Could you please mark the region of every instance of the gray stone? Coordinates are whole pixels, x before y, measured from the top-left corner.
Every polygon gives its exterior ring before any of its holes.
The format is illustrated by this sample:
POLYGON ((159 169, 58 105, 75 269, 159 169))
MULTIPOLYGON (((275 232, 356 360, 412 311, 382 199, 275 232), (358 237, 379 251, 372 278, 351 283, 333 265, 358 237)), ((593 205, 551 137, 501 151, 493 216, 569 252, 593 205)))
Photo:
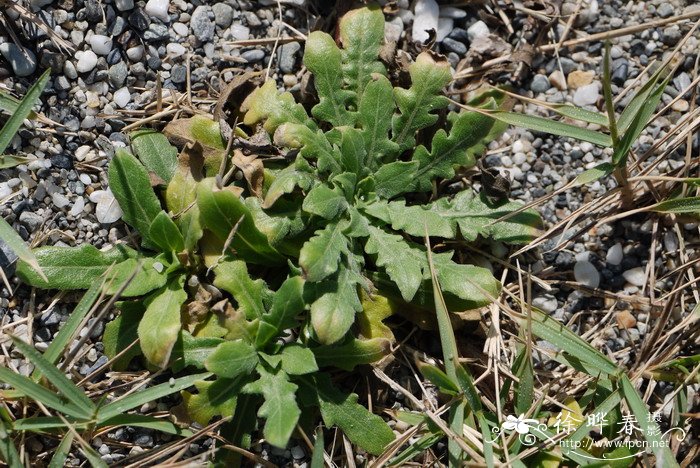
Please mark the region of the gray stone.
POLYGON ((550 88, 550 84, 549 79, 545 76, 540 74, 536 74, 533 78, 529 88, 536 93, 542 93, 546 91, 550 88))
POLYGON ((130 10, 134 8, 134 1, 132 0, 115 0, 115 4, 116 8, 120 11, 126 11, 130 10))
POLYGON ((109 68, 109 72, 108 76, 110 85, 117 90, 123 86, 128 74, 128 69, 126 64, 122 61, 114 65, 109 68))
POLYGON ((210 41, 214 38, 215 30, 215 26, 214 22, 210 20, 209 15, 210 8, 206 6, 198 6, 192 14, 190 21, 190 26, 194 34, 200 41, 205 42, 210 41))
POLYGON ((442 44, 447 50, 455 53, 459 55, 464 55, 467 51, 466 45, 447 36, 442 42, 442 44))
POLYGON ((248 63, 252 63, 257 62, 261 60, 265 57, 265 52, 260 49, 253 49, 244 52, 241 54, 241 58, 245 59, 248 63))
POLYGON ((280 70, 284 73, 293 73, 295 67, 296 59, 296 54, 300 49, 301 45, 297 42, 291 42, 281 46, 279 54, 279 64, 280 70))
POLYGON ((24 211, 20 214, 19 219, 20 223, 26 227, 29 232, 34 232, 42 225, 43 221, 42 217, 34 212, 28 211, 24 211))
POLYGON ((187 71, 185 66, 181 65, 176 65, 172 68, 170 77, 172 82, 178 84, 185 83, 186 79, 186 75, 187 71))
POLYGON ((573 101, 575 105, 580 106, 593 105, 598 101, 599 95, 598 84, 595 82, 578 88, 574 94, 573 101))
POLYGON ((212 6, 212 8, 215 18, 215 22, 219 27, 224 28, 228 28, 231 24, 233 20, 234 11, 232 7, 225 3, 217 3, 212 6))
POLYGON ((490 31, 488 27, 483 21, 479 20, 470 26, 467 30, 467 34, 470 42, 472 42, 477 38, 484 38, 489 36, 490 31))
POLYGON ((151 42, 160 41, 168 39, 169 35, 168 27, 162 24, 158 23, 151 23, 148 28, 143 35, 144 40, 151 42))
POLYGON ((664 18, 670 17, 670 16, 674 14, 674 6, 669 3, 662 3, 657 9, 657 13, 659 17, 664 18))
POLYGON ((3 56, 10 64, 15 74, 19 77, 24 77, 33 74, 36 69, 37 63, 35 54, 27 49, 18 46, 10 42, 5 42, 0 45, 0 52, 3 56))

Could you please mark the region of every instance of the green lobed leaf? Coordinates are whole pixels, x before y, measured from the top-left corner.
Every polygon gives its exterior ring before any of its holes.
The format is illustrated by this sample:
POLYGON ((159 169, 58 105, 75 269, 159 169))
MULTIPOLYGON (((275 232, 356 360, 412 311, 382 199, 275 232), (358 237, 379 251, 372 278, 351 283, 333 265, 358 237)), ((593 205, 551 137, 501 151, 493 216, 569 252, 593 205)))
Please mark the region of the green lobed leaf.
POLYGON ((194 421, 205 427, 215 416, 229 417, 233 415, 235 411, 237 402, 237 396, 241 389, 243 383, 241 379, 232 379, 220 378, 213 381, 203 381, 195 382, 195 386, 198 390, 198 394, 192 394, 183 390, 182 396, 188 415, 194 421))
POLYGON ((283 257, 271 246, 266 236, 256 227, 249 209, 238 196, 229 190, 216 188, 214 179, 207 179, 199 184, 197 192, 197 202, 200 210, 202 225, 224 242, 235 229, 231 246, 237 257, 251 263, 266 265, 276 265, 284 261, 283 257))
POLYGON ((314 76, 314 82, 320 102, 314 106, 311 111, 315 118, 328 122, 333 126, 354 125, 355 118, 346 108, 349 100, 353 97, 354 93, 350 91, 342 89, 342 75, 338 72, 341 68, 341 52, 330 35, 321 31, 314 31, 307 36, 303 60, 304 64, 314 76))
POLYGON ((0 238, 17 256, 21 260, 20 265, 25 264, 25 272, 29 267, 37 277, 45 281, 48 280, 40 266, 38 261, 34 254, 21 237, 16 233, 12 227, 4 218, 0 217, 0 238))
POLYGON ((164 252, 171 252, 178 253, 184 250, 185 246, 185 241, 182 234, 175 223, 165 211, 161 211, 153 220, 149 229, 148 238, 164 252))
POLYGON ((17 267, 16 274, 21 280, 30 285, 44 289, 59 289, 63 290, 88 289, 96 278, 101 276, 114 264, 122 262, 135 256, 136 252, 123 245, 118 245, 106 251, 101 251, 91 245, 86 244, 78 247, 41 247, 33 251, 40 267, 46 276, 46 281, 25 262, 20 262, 17 267))
POLYGON ((225 341, 221 338, 213 337, 194 337, 188 332, 183 330, 173 350, 172 357, 172 365, 173 371, 178 372, 187 367, 192 366, 201 369, 205 369, 205 361, 218 346, 225 341))
POLYGON ((395 161, 381 166, 374 175, 376 190, 376 194, 383 199, 389 199, 403 193, 410 192, 414 184, 414 178, 419 165, 419 161, 395 161))
POLYGON ((49 80, 51 75, 51 70, 46 70, 36 82, 28 89, 26 94, 21 100, 10 117, 0 131, 0 154, 3 154, 22 125, 23 121, 32 115, 32 109, 41 95, 49 80))
POLYGON ((252 280, 248 273, 246 262, 238 260, 225 260, 217 265, 214 270, 215 274, 214 285, 232 294, 239 306, 239 310, 243 312, 247 319, 251 320, 262 317, 266 313, 262 300, 265 289, 265 283, 260 279, 256 280, 252 280))
POLYGON ((148 174, 144 166, 131 154, 123 150, 118 150, 110 164, 108 172, 110 187, 123 213, 122 219, 139 231, 146 244, 150 244, 149 232, 152 222, 161 211, 160 203, 151 186, 148 174))
POLYGON ((307 282, 307 287, 313 287, 317 298, 311 305, 310 313, 312 326, 321 344, 331 344, 340 340, 347 332, 354 322, 356 313, 362 311, 362 305, 359 299, 357 287, 361 280, 358 274, 343 266, 336 275, 321 283, 311 284, 307 282))
POLYGON ((319 369, 313 352, 304 345, 296 343, 290 343, 283 348, 280 354, 281 360, 281 367, 283 371, 289 375, 302 375, 315 372, 319 369))
POLYGON ((274 174, 274 179, 268 188, 262 206, 264 208, 270 208, 283 195, 292 192, 297 186, 304 190, 308 190, 311 186, 315 178, 311 167, 302 156, 298 156, 293 164, 288 166, 274 174))
POLYGON ((349 251, 348 240, 343 231, 346 226, 345 222, 336 222, 327 224, 326 228, 317 231, 304 245, 301 250, 299 257, 299 263, 306 275, 307 280, 313 282, 318 282, 338 271, 338 267, 343 254, 347 255, 349 251))
POLYGON ((259 379, 254 382, 248 384, 243 388, 243 392, 263 394, 265 401, 258 411, 258 417, 267 419, 262 433, 269 444, 282 448, 286 446, 299 418, 301 411, 297 404, 295 394, 298 386, 290 382, 286 373, 280 370, 272 372, 260 365, 257 369, 260 375, 259 379))
POLYGON ((357 176, 363 173, 369 169, 368 165, 373 166, 373 160, 367 156, 375 157, 373 153, 369 153, 365 145, 364 135, 357 129, 349 127, 340 127, 341 137, 341 164, 343 169, 357 176))
POLYGON ((483 142, 493 126, 494 120, 480 113, 463 111, 459 113, 451 113, 447 116, 451 126, 449 134, 443 129, 438 130, 432 140, 430 153, 423 145, 417 147, 413 156, 413 160, 418 161, 419 165, 414 176, 414 186, 417 191, 428 191, 432 189, 432 181, 437 178, 452 178, 455 174, 454 167, 473 167, 476 163, 475 154, 483 152, 485 148, 483 142))
POLYGON ((329 172, 332 174, 340 174, 342 171, 341 161, 342 157, 339 148, 332 144, 324 133, 320 130, 314 130, 302 124, 288 123, 284 123, 278 127, 275 133, 275 143, 280 146, 290 148, 300 148, 299 155, 309 160, 317 160, 317 165, 318 171, 322 173, 329 172))
POLYGON ((445 60, 437 60, 430 52, 422 52, 409 67, 412 86, 408 89, 394 88, 394 96, 400 112, 392 118, 393 141, 399 146, 400 152, 415 146, 415 135, 418 130, 431 126, 437 122, 438 118, 435 111, 445 108, 448 104, 448 99, 442 94, 442 90, 451 80, 450 64, 445 60))
POLYGON ((339 23, 339 36, 344 49, 342 51, 343 61, 342 74, 349 88, 355 95, 355 102, 361 101, 366 86, 373 74, 386 75, 385 67, 378 59, 379 52, 384 36, 384 16, 380 8, 374 4, 352 10, 343 15, 339 23))
POLYGON ((280 333, 284 330, 295 326, 297 322, 296 317, 306 308, 306 302, 304 299, 304 279, 298 276, 289 278, 283 283, 273 297, 272 305, 268 313, 263 314, 256 337, 256 347, 261 348, 280 333))
POLYGON ((478 236, 508 243, 526 243, 538 236, 541 223, 539 215, 533 210, 524 211, 505 220, 495 223, 496 220, 521 208, 521 203, 504 201, 493 205, 484 195, 476 196, 470 190, 466 190, 457 194, 453 199, 443 198, 426 205, 407 206, 403 200, 391 202, 377 201, 366 206, 365 211, 372 216, 389 224, 393 229, 403 231, 415 237, 422 237, 427 231, 427 235, 455 239, 458 229, 463 238, 468 241, 474 241, 478 236))
POLYGON ((176 148, 170 144, 166 136, 159 132, 150 130, 138 130, 130 135, 131 141, 131 148, 135 155, 143 164, 147 170, 154 173, 163 180, 166 184, 170 182, 174 175, 177 167, 177 160, 178 152, 176 148))
POLYGON ((187 299, 187 294, 184 290, 184 275, 173 279, 165 286, 148 298, 146 302, 146 309, 138 328, 138 334, 142 351, 149 362, 162 368, 168 364, 173 347, 178 338, 181 325, 181 307, 187 299))
POLYGON ((316 347, 311 349, 316 357, 316 361, 320 367, 332 366, 349 371, 354 369, 357 365, 368 364, 375 362, 387 355, 391 347, 391 341, 384 338, 378 338, 363 340, 353 339, 345 343, 338 345, 316 347))
POLYGON ((302 207, 304 211, 321 217, 328 220, 336 219, 342 213, 348 209, 348 202, 342 192, 338 189, 332 189, 324 184, 319 184, 308 192, 303 202, 302 207))
POLYGON ((244 124, 251 126, 264 120, 264 128, 268 133, 273 134, 279 126, 285 123, 294 123, 308 126, 312 131, 318 127, 308 116, 303 106, 296 103, 290 92, 278 92, 275 80, 270 79, 248 96, 241 105, 241 110, 245 112, 244 124))
POLYGON ((394 92, 390 82, 386 77, 375 74, 367 85, 359 103, 358 114, 358 120, 362 130, 362 137, 364 141, 366 152, 370 159, 371 163, 387 158, 391 158, 398 154, 399 146, 389 138, 392 117, 396 108, 394 101, 394 92))
POLYGON ((112 368, 116 371, 125 371, 133 358, 142 354, 141 348, 139 343, 131 346, 138 338, 138 327, 140 320, 144 313, 145 307, 142 302, 136 301, 129 301, 119 305, 120 312, 118 316, 106 325, 102 340, 104 345, 104 353, 108 358, 113 359, 119 354, 128 348, 129 350, 112 362, 112 368))
POLYGON ((206 369, 220 377, 229 378, 234 378, 251 373, 255 368, 258 363, 258 356, 255 348, 241 340, 223 342, 206 358, 205 363, 206 369))
POLYGON ((328 375, 324 373, 318 373, 313 375, 312 385, 318 398, 318 402, 324 422, 329 426, 338 426, 352 442, 371 454, 378 455, 382 453, 388 444, 394 441, 395 435, 389 426, 378 416, 370 412, 363 406, 357 403, 358 395, 354 393, 345 393, 338 390, 333 386, 328 375))

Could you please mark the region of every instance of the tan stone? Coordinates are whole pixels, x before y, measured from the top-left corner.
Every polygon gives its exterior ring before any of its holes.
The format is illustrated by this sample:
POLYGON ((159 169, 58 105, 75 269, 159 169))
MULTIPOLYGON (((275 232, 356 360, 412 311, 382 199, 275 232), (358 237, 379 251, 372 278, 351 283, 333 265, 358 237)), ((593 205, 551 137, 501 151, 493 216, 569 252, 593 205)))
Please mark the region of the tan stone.
POLYGON ((549 81, 552 86, 561 91, 567 88, 566 84, 566 80, 563 73, 559 69, 549 75, 549 81))
POLYGON ((622 329, 627 329, 632 328, 636 325, 637 321, 635 317, 628 311, 625 310, 620 312, 616 315, 616 319, 619 327, 622 329))
POLYGON ((679 99, 679 100, 673 103, 671 107, 674 111, 681 112, 687 112, 689 109, 689 102, 683 99, 679 99))
POLYGON ((589 84, 592 83, 594 76, 595 75, 593 71, 583 71, 575 70, 568 74, 567 81, 569 88, 576 89, 589 84))

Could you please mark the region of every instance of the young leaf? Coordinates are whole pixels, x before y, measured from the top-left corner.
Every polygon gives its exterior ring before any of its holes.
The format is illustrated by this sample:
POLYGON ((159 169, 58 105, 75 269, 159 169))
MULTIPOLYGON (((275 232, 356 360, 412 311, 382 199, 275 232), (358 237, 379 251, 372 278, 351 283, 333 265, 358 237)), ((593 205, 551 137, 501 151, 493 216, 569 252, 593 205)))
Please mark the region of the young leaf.
POLYGON ((330 35, 320 31, 313 31, 308 37, 306 42, 303 60, 304 64, 314 76, 314 82, 320 102, 312 108, 312 115, 318 119, 328 122, 335 127, 354 124, 354 117, 346 108, 348 102, 355 94, 350 91, 342 89, 342 77, 339 71, 341 67, 341 52, 330 35))
POLYGON ((35 250, 34 254, 41 268, 46 276, 46 281, 26 263, 22 262, 18 264, 16 273, 18 277, 27 284, 44 289, 60 289, 64 290, 83 289, 88 289, 96 278, 104 274, 113 264, 122 262, 137 255, 134 251, 122 245, 118 245, 106 251, 100 251, 93 246, 88 244, 77 247, 42 247, 35 250))
POLYGON ((417 148, 412 159, 419 162, 419 166, 415 175, 415 188, 419 191, 429 191, 432 187, 432 180, 438 178, 450 178, 454 176, 456 167, 473 167, 476 162, 474 154, 482 152, 485 148, 483 142, 494 124, 494 120, 480 113, 464 111, 460 113, 449 113, 448 118, 452 125, 449 134, 443 129, 438 130, 433 138, 430 152, 422 145, 417 148))
POLYGON ((289 375, 303 375, 318 371, 318 366, 313 352, 308 348, 296 343, 292 343, 285 346, 280 353, 282 370, 289 375))
POLYGON ((258 230, 247 207, 237 195, 226 189, 216 189, 214 179, 210 179, 201 182, 198 187, 197 200, 201 215, 202 224, 224 242, 233 233, 231 247, 237 256, 251 263, 266 265, 276 265, 284 261, 283 257, 271 246, 266 236, 258 230))
POLYGON ((0 131, 0 154, 3 154, 9 145, 25 119, 31 115, 33 108, 43 91, 51 76, 51 70, 46 70, 41 76, 29 89, 5 124, 0 131))
MULTIPOLYGON (((317 299, 311 305, 311 322, 320 342, 324 344, 331 344, 336 342, 344 336, 354 322, 355 314, 361 311, 362 306, 358 297, 357 286, 361 280, 356 273, 342 266, 337 275, 321 283, 314 284, 317 299)), ((312 286, 307 281, 307 287, 312 286)))
POLYGON ((148 361, 157 366, 164 367, 168 364, 173 347, 179 335, 181 324, 181 307, 187 299, 187 293, 183 290, 184 284, 184 275, 171 280, 168 284, 157 292, 146 301, 146 310, 138 328, 138 333, 141 348, 148 361))
POLYGON ((362 129, 362 136, 365 146, 366 154, 370 156, 371 160, 378 161, 384 158, 390 158, 397 154, 399 150, 398 144, 388 138, 391 125, 391 120, 395 110, 393 90, 390 82, 386 77, 379 75, 374 75, 372 80, 367 85, 359 103, 358 121, 362 129))
POLYGON ((293 327, 296 323, 296 316, 306 308, 306 302, 303 296, 304 282, 303 278, 297 276, 289 278, 283 283, 275 294, 270 311, 262 316, 256 337, 256 347, 260 349, 283 330, 293 327))
POLYGON ((344 170, 356 175, 362 174, 369 167, 373 166, 372 161, 367 157, 369 153, 366 148, 362 133, 357 129, 349 127, 343 127, 339 129, 341 132, 341 164, 344 170))
POLYGON ((375 339, 362 340, 354 339, 341 345, 323 346, 312 348, 314 354, 319 367, 331 366, 343 369, 349 371, 353 370, 357 365, 374 363, 389 353, 391 346, 391 341, 384 338, 373 338, 375 339))
POLYGON ((412 85, 409 89, 395 88, 394 93, 395 99, 401 113, 394 116, 392 120, 393 141, 399 146, 400 152, 415 146, 415 133, 419 130, 437 123, 438 117, 434 112, 446 107, 449 99, 442 95, 442 90, 451 80, 450 64, 445 60, 437 60, 430 52, 422 52, 409 67, 412 85))
POLYGON ((136 156, 150 172, 154 173, 163 180, 166 184, 170 182, 176 170, 178 152, 176 148, 169 143, 165 135, 159 132, 152 130, 140 130, 131 134, 131 148, 136 156))
POLYGON ((303 210, 309 213, 314 214, 328 220, 332 220, 336 218, 348 208, 348 203, 342 192, 338 189, 332 189, 324 184, 319 184, 308 192, 303 202, 302 206, 303 210))
POLYGON ((343 76, 349 87, 354 93, 356 102, 361 101, 365 87, 370 80, 373 74, 386 75, 386 69, 378 59, 379 52, 384 36, 384 15, 378 6, 373 5, 362 8, 355 9, 348 12, 341 18, 339 26, 340 39, 343 46, 343 76))
POLYGON ((305 243, 301 250, 299 257, 299 263, 306 274, 306 280, 313 282, 318 282, 338 271, 338 266, 343 254, 347 255, 349 251, 348 240, 343 231, 347 227, 345 223, 341 222, 335 222, 327 225, 325 229, 317 231, 311 239, 305 243))
POLYGON ((146 258, 130 258, 113 266, 107 271, 105 279, 105 292, 110 295, 116 294, 123 285, 134 275, 132 279, 120 295, 123 297, 131 297, 140 296, 148 293, 163 286, 167 280, 167 276, 164 265, 155 258, 148 257, 146 258))
POLYGON ((265 313, 265 309, 262 301, 265 285, 263 281, 259 279, 254 281, 250 278, 245 262, 238 260, 227 260, 222 262, 214 268, 215 276, 214 285, 232 294, 236 301, 238 302, 239 310, 243 312, 247 319, 251 320, 262 317, 265 313))
POLYGON ((24 264, 33 270, 36 275, 41 279, 48 282, 48 279, 41 268, 36 257, 18 234, 14 230, 10 224, 6 222, 4 218, 0 217, 0 238, 17 256, 24 264))
POLYGON ((246 375, 252 372, 258 363, 258 355, 254 348, 241 340, 223 342, 209 355, 205 361, 205 365, 206 369, 220 377, 229 378, 233 378, 246 375))
POLYGON ((196 248, 197 244, 204 234, 200 221, 200 214, 198 205, 193 205, 190 209, 181 216, 177 221, 178 226, 182 236, 185 250, 192 253, 196 248))
POLYGON ((211 419, 217 416, 229 417, 233 415, 235 411, 237 402, 237 396, 242 387, 242 383, 241 379, 230 379, 220 378, 214 381, 200 381, 195 383, 198 393, 194 394, 184 391, 182 393, 183 400, 188 414, 192 420, 204 426, 208 424, 211 419))
POLYGON ((153 220, 148 232, 148 236, 154 244, 158 246, 163 252, 171 252, 178 253, 185 249, 185 241, 180 231, 175 223, 165 211, 161 211, 153 220))
POLYGON ((119 354, 128 348, 128 350, 112 363, 112 368, 116 371, 124 371, 133 358, 142 354, 141 348, 139 342, 131 346, 138 338, 138 328, 139 322, 144 313, 145 308, 142 302, 136 301, 126 302, 119 305, 120 313, 115 319, 106 325, 103 337, 104 351, 106 356, 113 360, 119 354))
POLYGON ((273 134, 279 126, 285 123, 294 123, 308 126, 312 131, 317 128, 316 124, 309 118, 303 106, 296 103, 290 92, 278 92, 275 80, 270 79, 248 96, 241 105, 241 110, 245 112, 244 124, 251 126, 265 119, 264 128, 268 133, 273 134))
POLYGON ((358 395, 353 393, 347 394, 334 388, 328 375, 323 373, 318 373, 313 376, 311 385, 318 397, 318 402, 324 422, 329 426, 338 426, 352 442, 356 444, 369 453, 375 455, 381 454, 387 445, 395 439, 394 433, 386 423, 378 416, 370 412, 363 406, 357 403, 358 395))
POLYGON ((301 413, 296 401, 295 394, 298 387, 289 381, 286 373, 280 370, 273 373, 260 365, 257 369, 261 377, 257 381, 247 384, 242 391, 246 393, 255 393, 264 395, 265 403, 259 408, 258 416, 267 419, 262 433, 269 444, 279 447, 285 447, 289 440, 301 413))
POLYGON ((111 402, 99 409, 98 414, 98 422, 103 422, 130 410, 168 395, 176 393, 191 386, 196 382, 208 378, 212 373, 203 373, 188 375, 184 377, 173 379, 164 383, 128 395, 111 402))
POLYGON ((150 241, 149 234, 151 223, 161 211, 160 203, 152 189, 147 171, 141 163, 131 154, 119 149, 111 162, 108 171, 110 187, 123 213, 122 218, 129 224, 137 229, 147 243, 150 241))

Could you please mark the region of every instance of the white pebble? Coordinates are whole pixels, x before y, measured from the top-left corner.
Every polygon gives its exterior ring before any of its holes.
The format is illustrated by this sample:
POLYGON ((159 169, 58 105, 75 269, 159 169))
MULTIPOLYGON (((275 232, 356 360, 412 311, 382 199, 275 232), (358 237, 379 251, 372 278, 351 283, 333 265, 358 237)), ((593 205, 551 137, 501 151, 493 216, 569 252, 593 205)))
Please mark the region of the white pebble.
POLYGON ((577 282, 585 286, 592 288, 597 288, 600 283, 600 275, 599 273, 593 264, 586 260, 578 260, 574 266, 574 275, 577 282))
POLYGON ((415 5, 414 11, 415 15, 412 30, 412 40, 415 42, 425 42, 429 37, 428 30, 433 30, 437 32, 438 28, 439 8, 435 0, 418 0, 415 5))
POLYGON ((105 190, 98 190, 90 194, 90 201, 97 204, 95 212, 98 222, 107 224, 113 223, 122 217, 122 211, 119 205, 110 189, 105 190))
POLYGON ((641 267, 637 267, 623 272, 623 276, 627 282, 635 286, 642 287, 646 283, 647 277, 646 279, 645 269, 641 267))
POLYGON ((453 29, 454 25, 454 20, 451 18, 439 18, 438 25, 436 41, 440 42, 445 39, 448 35, 453 29))
POLYGON ((82 213, 85 206, 85 202, 83 198, 82 197, 78 197, 74 203, 69 213, 71 216, 76 217, 82 213))
POLYGON ((483 38, 487 37, 490 33, 488 26, 482 21, 478 21, 470 26, 467 30, 467 35, 470 42, 472 42, 478 38, 483 38))
POLYGON ((592 83, 578 88, 574 94, 573 101, 575 105, 579 106, 594 105, 597 101, 599 97, 598 84, 596 83, 592 83))
POLYGON ((172 27, 173 31, 178 35, 182 37, 187 36, 189 32, 189 30, 188 26, 183 23, 177 22, 172 25, 172 27))
POLYGON ((52 194, 52 201, 54 205, 58 208, 63 208, 69 204, 70 204, 69 200, 63 195, 60 193, 56 192, 52 194))
POLYGON ((127 57, 133 62, 136 62, 140 60, 143 56, 144 52, 144 48, 142 45, 138 45, 130 48, 126 50, 127 57))
POLYGON ((93 51, 94 52, 99 55, 107 55, 111 52, 112 48, 112 40, 108 36, 93 34, 90 39, 90 45, 93 51))
POLYGON ((169 0, 149 0, 146 4, 145 8, 145 12, 151 16, 160 19, 166 23, 169 19, 168 11, 169 7, 169 0))
POLYGON ((611 265, 615 265, 615 266, 620 264, 623 258, 623 249, 621 243, 617 243, 611 247, 607 252, 606 257, 606 262, 611 265))
POLYGON ((230 27, 231 35, 233 40, 245 40, 249 39, 250 31, 248 27, 239 24, 235 24, 230 27))
POLYGON ((81 51, 76 52, 75 56, 77 60, 76 67, 77 71, 81 73, 85 73, 89 72, 93 70, 97 64, 98 58, 96 54, 91 50, 81 51))
POLYGON ((124 87, 114 92, 113 99, 114 102, 118 107, 123 108, 129 103, 131 99, 131 95, 127 87, 124 87))
POLYGON ((79 177, 80 181, 86 186, 88 186, 92 184, 92 181, 89 175, 85 173, 81 173, 79 177))
POLYGON ((180 44, 176 43, 169 43, 166 47, 167 54, 176 57, 184 55, 186 52, 186 48, 180 44))

